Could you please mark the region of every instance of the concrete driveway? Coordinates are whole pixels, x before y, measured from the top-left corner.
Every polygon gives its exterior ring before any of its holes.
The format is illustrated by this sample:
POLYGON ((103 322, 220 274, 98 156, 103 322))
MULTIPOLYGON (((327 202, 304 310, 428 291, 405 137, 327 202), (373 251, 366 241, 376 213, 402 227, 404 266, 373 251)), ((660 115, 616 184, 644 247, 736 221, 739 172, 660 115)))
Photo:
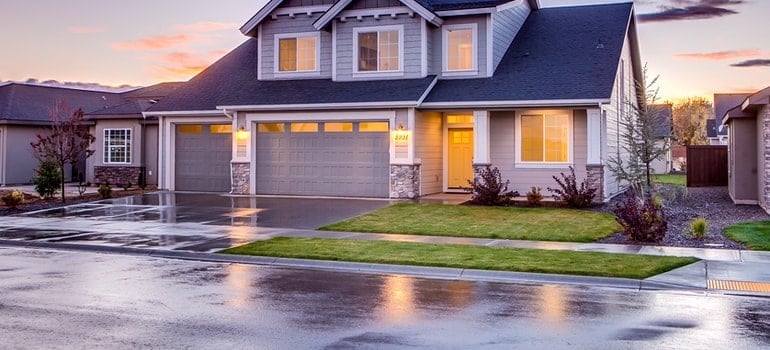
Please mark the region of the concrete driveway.
POLYGON ((242 197, 214 194, 156 192, 148 194, 79 204, 3 218, 0 222, 0 240, 87 245, 134 248, 211 252, 256 240, 270 238, 276 235, 286 235, 298 231, 304 232, 365 213, 392 204, 389 200, 330 198, 242 197))
POLYGON ((158 192, 147 194, 99 201, 30 213, 26 216, 53 218, 73 217, 112 221, 174 223, 196 223, 210 225, 272 227, 303 229, 313 229, 350 218, 388 205, 392 202, 388 200, 364 199, 277 197, 268 196, 252 197, 233 196, 214 194, 158 192))

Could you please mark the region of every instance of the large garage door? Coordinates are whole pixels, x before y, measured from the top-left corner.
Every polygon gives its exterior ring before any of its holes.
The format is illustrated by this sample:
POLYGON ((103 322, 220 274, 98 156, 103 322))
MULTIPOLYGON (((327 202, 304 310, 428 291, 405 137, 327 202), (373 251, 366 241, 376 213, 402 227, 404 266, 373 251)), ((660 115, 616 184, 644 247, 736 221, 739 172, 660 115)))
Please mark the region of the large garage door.
POLYGON ((232 126, 228 124, 221 125, 215 124, 176 125, 175 146, 175 189, 181 191, 222 192, 227 192, 231 191, 230 180, 230 171, 232 132, 232 126))
POLYGON ((333 196, 389 197, 389 153, 388 122, 304 122, 302 123, 265 123, 257 125, 256 148, 256 192, 262 194, 333 196))

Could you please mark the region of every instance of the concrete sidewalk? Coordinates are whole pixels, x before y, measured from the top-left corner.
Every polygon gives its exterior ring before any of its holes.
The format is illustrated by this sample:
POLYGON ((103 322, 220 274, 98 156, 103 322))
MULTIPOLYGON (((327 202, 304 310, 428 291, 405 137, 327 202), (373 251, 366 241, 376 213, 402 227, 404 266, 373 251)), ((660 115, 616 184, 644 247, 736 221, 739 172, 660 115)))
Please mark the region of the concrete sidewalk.
POLYGON ((56 248, 137 254, 208 261, 222 261, 308 268, 322 268, 375 273, 394 273, 442 278, 506 281, 511 282, 585 284, 640 289, 671 289, 705 291, 711 290, 729 294, 770 295, 770 252, 735 250, 587 243, 551 242, 386 234, 341 232, 243 226, 223 226, 188 223, 181 224, 148 222, 105 221, 73 217, 51 218, 14 216, 4 217, 0 224, 0 245, 11 246, 56 248), (459 244, 553 250, 583 251, 628 254, 700 257, 700 262, 640 281, 626 279, 486 271, 357 263, 325 262, 308 260, 231 256, 212 253, 222 249, 257 240, 265 240, 276 237, 295 237, 395 241, 440 244, 459 244))

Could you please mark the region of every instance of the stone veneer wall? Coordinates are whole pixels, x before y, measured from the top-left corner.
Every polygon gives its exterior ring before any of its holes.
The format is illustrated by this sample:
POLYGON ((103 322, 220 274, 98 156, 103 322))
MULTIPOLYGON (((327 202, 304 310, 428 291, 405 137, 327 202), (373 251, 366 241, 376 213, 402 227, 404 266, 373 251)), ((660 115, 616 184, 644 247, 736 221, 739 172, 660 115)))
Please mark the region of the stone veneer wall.
POLYGON ((250 190, 250 163, 246 162, 247 163, 231 163, 232 177, 231 181, 232 185, 231 194, 249 194, 250 190))
POLYGON ((114 185, 121 185, 130 182, 134 186, 138 185, 140 175, 142 171, 143 167, 129 166, 94 166, 94 179, 97 184, 102 184, 108 182, 114 185))
POLYGON ((587 165, 586 168, 587 176, 586 180, 588 187, 596 189, 596 194, 594 198, 594 202, 602 202, 604 198, 603 188, 604 186, 604 165, 587 165))
POLYGON ((390 165, 390 198, 407 199, 413 199, 420 196, 420 165, 390 165))

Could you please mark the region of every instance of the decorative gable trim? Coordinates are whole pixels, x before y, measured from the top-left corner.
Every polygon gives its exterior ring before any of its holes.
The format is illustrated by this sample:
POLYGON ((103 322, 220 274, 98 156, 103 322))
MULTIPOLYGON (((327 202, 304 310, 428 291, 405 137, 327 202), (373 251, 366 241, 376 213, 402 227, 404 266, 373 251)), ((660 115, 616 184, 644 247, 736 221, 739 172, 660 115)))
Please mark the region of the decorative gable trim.
MULTIPOLYGON (((334 4, 331 8, 312 24, 316 29, 320 30, 327 26, 330 22, 354 1, 352 0, 340 0, 334 4)), ((410 9, 434 25, 439 26, 443 23, 443 20, 436 14, 424 7, 414 0, 399 0, 410 9)))
POLYGON ((252 34, 259 24, 271 13, 280 6, 283 0, 271 0, 263 7, 241 27, 240 30, 244 35, 248 35, 252 34))

